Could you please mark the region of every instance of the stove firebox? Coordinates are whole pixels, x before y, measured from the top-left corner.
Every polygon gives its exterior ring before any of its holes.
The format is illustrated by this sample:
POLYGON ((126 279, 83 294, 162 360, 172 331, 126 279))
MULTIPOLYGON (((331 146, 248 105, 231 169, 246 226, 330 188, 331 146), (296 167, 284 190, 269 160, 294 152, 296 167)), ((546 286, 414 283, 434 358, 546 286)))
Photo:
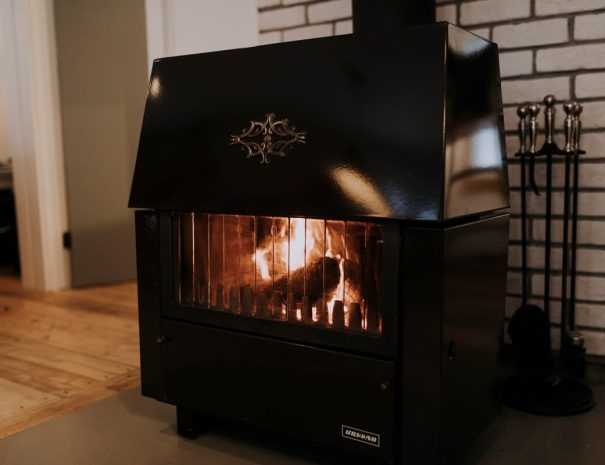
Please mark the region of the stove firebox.
POLYGON ((442 24, 156 60, 153 66, 130 202, 136 211, 142 394, 176 405, 178 434, 194 438, 218 420, 234 421, 378 463, 454 464, 498 411, 497 384, 505 290, 508 225, 508 201, 497 46, 448 24, 442 24))

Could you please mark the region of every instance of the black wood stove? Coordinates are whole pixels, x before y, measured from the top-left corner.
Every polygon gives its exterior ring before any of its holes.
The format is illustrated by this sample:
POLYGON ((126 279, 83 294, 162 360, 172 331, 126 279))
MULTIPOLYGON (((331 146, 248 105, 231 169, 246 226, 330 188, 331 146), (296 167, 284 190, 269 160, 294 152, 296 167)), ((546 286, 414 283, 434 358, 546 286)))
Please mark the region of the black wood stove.
POLYGON ((497 46, 444 22, 430 25, 156 60, 152 72, 130 202, 136 211, 142 387, 143 394, 177 406, 178 433, 194 438, 216 418, 235 421, 381 463, 429 464, 446 463, 459 455, 499 411, 494 392, 504 304, 508 219, 502 212, 508 205, 497 46))

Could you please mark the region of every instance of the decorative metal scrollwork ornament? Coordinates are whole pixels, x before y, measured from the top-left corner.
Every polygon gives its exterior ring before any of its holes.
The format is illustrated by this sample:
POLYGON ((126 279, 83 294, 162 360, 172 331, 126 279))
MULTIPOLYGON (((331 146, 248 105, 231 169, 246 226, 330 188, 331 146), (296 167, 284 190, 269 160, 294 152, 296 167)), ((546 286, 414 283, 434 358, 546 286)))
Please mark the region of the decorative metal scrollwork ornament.
POLYGON ((237 135, 231 135, 230 145, 240 144, 243 151, 247 151, 246 158, 260 157, 260 164, 266 164, 270 163, 270 156, 285 157, 288 151, 297 143, 306 143, 306 132, 297 131, 295 127, 290 127, 287 119, 277 120, 274 113, 265 115, 265 121, 252 121, 249 128, 243 130, 241 134, 237 135))

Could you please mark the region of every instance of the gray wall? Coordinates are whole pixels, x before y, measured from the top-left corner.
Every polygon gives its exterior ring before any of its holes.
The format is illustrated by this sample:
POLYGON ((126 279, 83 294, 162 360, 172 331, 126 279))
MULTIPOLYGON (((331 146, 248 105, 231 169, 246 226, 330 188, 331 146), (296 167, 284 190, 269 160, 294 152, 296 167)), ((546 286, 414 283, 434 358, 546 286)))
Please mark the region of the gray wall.
POLYGON ((134 165, 147 86, 145 15, 145 0, 55 0, 54 5, 60 87, 69 220, 72 242, 71 262, 72 268, 72 285, 77 286, 131 279, 135 278, 135 250, 133 214, 127 208, 131 177, 134 165))

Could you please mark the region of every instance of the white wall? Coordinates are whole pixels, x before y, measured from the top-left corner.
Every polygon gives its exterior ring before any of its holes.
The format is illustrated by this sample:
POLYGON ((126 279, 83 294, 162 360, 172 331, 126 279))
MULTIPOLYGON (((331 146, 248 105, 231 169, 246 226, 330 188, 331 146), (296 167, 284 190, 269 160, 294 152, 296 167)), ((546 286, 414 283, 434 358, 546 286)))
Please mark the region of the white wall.
POLYGON ((257 6, 255 0, 146 0, 148 62, 150 69, 153 59, 169 56, 198 53, 253 46, 258 44, 257 6))
POLYGON ((62 236, 67 229, 67 217, 60 117, 52 0, 0 0, 0 89, 3 118, 0 122, 4 126, 2 147, 13 160, 13 185, 15 191, 22 283, 25 288, 52 290, 69 286, 69 272, 68 253, 63 249, 62 236))

